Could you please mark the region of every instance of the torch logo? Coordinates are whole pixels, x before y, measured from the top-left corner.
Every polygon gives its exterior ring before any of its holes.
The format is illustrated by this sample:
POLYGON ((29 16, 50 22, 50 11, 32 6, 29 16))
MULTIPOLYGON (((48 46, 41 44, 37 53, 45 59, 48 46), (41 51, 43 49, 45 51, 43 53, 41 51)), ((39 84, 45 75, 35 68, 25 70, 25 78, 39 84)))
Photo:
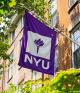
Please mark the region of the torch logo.
POLYGON ((37 40, 34 41, 34 42, 37 47, 37 54, 39 52, 39 48, 44 45, 44 44, 43 40, 39 39, 37 40))

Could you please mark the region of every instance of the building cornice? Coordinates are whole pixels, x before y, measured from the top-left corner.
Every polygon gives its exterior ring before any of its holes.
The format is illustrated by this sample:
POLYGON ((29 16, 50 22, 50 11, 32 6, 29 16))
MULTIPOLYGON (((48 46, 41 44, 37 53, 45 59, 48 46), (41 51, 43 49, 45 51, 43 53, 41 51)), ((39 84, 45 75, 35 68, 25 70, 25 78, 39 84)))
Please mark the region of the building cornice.
POLYGON ((16 27, 18 22, 23 15, 24 15, 24 11, 19 14, 16 13, 14 19, 13 17, 9 28, 9 32, 10 32, 14 31, 16 27))
POLYGON ((70 9, 68 11, 69 15, 70 14, 72 10, 76 7, 76 5, 80 3, 80 1, 78 0, 70 7, 70 9))
POLYGON ((78 22, 70 31, 70 33, 75 32, 80 26, 80 22, 78 22))

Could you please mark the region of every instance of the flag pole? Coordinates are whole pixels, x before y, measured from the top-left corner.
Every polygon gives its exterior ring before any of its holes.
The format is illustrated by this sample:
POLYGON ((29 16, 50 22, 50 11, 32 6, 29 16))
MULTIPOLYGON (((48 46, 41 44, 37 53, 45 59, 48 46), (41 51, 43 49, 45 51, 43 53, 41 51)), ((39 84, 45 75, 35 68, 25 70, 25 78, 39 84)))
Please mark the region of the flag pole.
MULTIPOLYGON (((69 37, 63 33, 62 33, 60 29, 53 27, 49 21, 45 21, 43 18, 39 17, 42 21, 46 23, 50 28, 54 29, 54 31, 55 31, 59 34, 63 35, 64 36, 68 39, 75 44, 80 47, 80 43, 79 45, 76 41, 72 40, 73 39, 69 37)), ((29 10, 24 4, 20 3, 19 2, 20 7, 23 7, 27 10, 29 10)), ((36 16, 38 16, 36 14, 31 11, 29 11, 30 13, 36 16)))
POLYGON ((44 79, 44 73, 42 73, 42 88, 44 85, 43 83, 44 79))

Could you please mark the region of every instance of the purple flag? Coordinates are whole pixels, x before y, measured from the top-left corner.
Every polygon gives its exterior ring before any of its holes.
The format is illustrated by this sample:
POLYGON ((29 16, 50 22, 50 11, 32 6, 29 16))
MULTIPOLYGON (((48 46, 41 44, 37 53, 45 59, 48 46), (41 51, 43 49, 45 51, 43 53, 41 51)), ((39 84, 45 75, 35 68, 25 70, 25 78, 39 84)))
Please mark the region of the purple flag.
POLYGON ((24 16, 24 29, 22 41, 21 54, 20 52, 19 66, 21 66, 25 68, 27 68, 38 71, 44 73, 54 75, 54 59, 55 55, 56 39, 56 33, 55 31, 44 24, 31 15, 30 13, 26 12, 24 16))

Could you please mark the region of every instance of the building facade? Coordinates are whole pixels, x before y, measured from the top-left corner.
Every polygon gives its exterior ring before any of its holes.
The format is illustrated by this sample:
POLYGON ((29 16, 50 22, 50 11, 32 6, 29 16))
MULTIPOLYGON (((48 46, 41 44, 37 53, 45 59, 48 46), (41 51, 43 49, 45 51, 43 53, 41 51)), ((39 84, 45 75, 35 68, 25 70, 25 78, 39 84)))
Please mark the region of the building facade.
POLYGON ((51 6, 51 10, 50 8, 52 16, 51 20, 52 26, 53 26, 59 29, 60 31, 57 36, 57 45, 55 59, 56 57, 55 64, 55 69, 59 71, 60 70, 65 70, 71 68, 79 68, 80 66, 80 61, 79 63, 80 59, 80 48, 79 48, 80 46, 74 43, 70 40, 64 36, 65 35, 71 38, 74 41, 79 44, 80 42, 80 1, 78 0, 50 0, 51 6), (65 34, 63 36, 61 33, 65 34), (56 66, 57 64, 57 68, 56 66))
POLYGON ((72 67, 76 68, 80 68, 80 0, 69 0, 69 8, 68 13, 70 16, 70 17, 72 24, 72 28, 70 30, 71 38, 79 44, 79 45, 72 43, 72 67))
POLYGON ((58 34, 57 32, 57 37, 56 50, 55 59, 56 57, 55 62, 55 71, 64 70, 71 68, 71 43, 72 43, 69 39, 64 36, 65 34, 66 36, 70 37, 69 26, 70 25, 72 25, 70 17, 68 13, 69 8, 69 4, 68 6, 69 3, 68 0, 50 0, 49 2, 51 5, 50 13, 51 15, 51 22, 52 26, 58 28, 59 30, 58 34), (60 34, 63 33, 64 35, 60 34))
MULTIPOLYGON (((59 64, 58 62, 59 66, 59 70, 65 70, 71 68, 71 56, 72 58, 71 53, 71 44, 72 42, 67 38, 61 34, 58 34, 58 47, 59 55, 58 59, 60 60, 58 60, 59 64)), ((58 23, 58 28, 60 29, 61 33, 65 34, 66 36, 70 37, 69 29, 69 25, 72 25, 70 18, 69 14, 68 16, 68 12, 69 6, 68 5, 69 1, 67 0, 59 0, 57 1, 58 7, 57 6, 58 10, 57 8, 58 16, 58 20, 59 18, 58 23)))

